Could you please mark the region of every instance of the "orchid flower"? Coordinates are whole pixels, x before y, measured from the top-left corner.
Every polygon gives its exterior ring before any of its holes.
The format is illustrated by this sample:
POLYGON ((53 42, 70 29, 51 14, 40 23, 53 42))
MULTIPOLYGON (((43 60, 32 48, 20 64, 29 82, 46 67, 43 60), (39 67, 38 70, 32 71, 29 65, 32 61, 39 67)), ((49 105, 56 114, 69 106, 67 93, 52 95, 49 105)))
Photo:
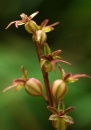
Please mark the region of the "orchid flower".
POLYGON ((61 62, 65 63, 70 65, 70 63, 66 61, 65 61, 59 56, 58 56, 61 51, 62 50, 58 50, 53 52, 52 53, 47 43, 44 43, 44 55, 41 56, 41 60, 40 63, 41 67, 45 67, 45 71, 51 71, 53 68, 54 72, 55 70, 56 63, 61 62))
POLYGON ((68 116, 67 114, 71 111, 75 109, 73 106, 69 107, 70 108, 65 109, 63 100, 60 100, 58 104, 58 108, 56 110, 56 108, 51 106, 47 106, 47 107, 51 112, 52 113, 50 117, 49 116, 49 120, 52 120, 52 123, 55 129, 60 130, 64 130, 70 125, 74 123, 72 117, 68 116))

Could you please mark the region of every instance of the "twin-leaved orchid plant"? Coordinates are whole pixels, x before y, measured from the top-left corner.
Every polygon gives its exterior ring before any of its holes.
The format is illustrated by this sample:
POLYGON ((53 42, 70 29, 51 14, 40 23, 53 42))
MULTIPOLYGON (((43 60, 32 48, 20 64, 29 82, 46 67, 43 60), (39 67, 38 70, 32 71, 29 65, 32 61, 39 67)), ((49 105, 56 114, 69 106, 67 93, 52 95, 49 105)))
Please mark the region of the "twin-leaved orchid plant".
POLYGON ((82 77, 86 77, 91 78, 91 77, 85 74, 79 74, 73 75, 70 73, 66 74, 64 70, 64 68, 63 70, 59 64, 58 67, 61 75, 61 77, 56 80, 52 83, 52 86, 50 86, 48 75, 48 73, 52 71, 52 70, 56 71, 56 66, 58 62, 62 62, 67 64, 70 65, 70 63, 66 61, 63 60, 59 55, 59 54, 61 51, 62 50, 57 50, 53 52, 51 52, 51 50, 48 44, 46 43, 47 39, 47 35, 46 33, 51 31, 54 30, 54 26, 60 23, 58 22, 55 23, 51 25, 46 26, 49 20, 47 19, 45 20, 39 25, 34 21, 31 19, 39 13, 38 11, 28 17, 27 15, 23 13, 20 15, 21 19, 22 20, 17 20, 10 23, 6 28, 6 29, 12 25, 13 24, 15 24, 15 27, 18 28, 18 26, 23 25, 28 33, 32 34, 32 39, 35 45, 36 50, 39 62, 43 77, 46 90, 46 95, 44 92, 42 83, 37 79, 35 78, 28 78, 26 69, 22 66, 21 69, 22 73, 22 77, 17 79, 14 79, 12 85, 3 90, 3 92, 4 92, 14 87, 16 87, 15 90, 16 91, 20 90, 23 86, 24 87, 26 92, 30 95, 35 96, 39 96, 43 97, 45 101, 46 101, 48 106, 47 107, 51 114, 49 118, 52 122, 52 124, 55 130, 66 130, 66 129, 69 125, 74 123, 72 117, 68 116, 68 113, 75 109, 74 108, 73 106, 65 109, 63 97, 67 94, 68 90, 68 83, 72 83, 78 80, 78 78, 82 77), (43 50, 45 51, 42 51, 43 50))

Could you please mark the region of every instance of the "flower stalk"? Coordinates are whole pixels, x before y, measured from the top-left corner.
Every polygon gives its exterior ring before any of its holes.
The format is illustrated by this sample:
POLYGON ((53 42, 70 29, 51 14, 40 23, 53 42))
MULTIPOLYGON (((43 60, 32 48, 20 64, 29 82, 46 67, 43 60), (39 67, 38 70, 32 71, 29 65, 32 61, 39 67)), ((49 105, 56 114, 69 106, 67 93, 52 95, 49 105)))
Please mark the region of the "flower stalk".
MULTIPOLYGON (((43 77, 44 82, 45 84, 47 95, 48 101, 47 101, 50 106, 53 106, 53 103, 51 93, 49 82, 48 75, 48 73, 43 70, 45 69, 41 69, 43 77)), ((35 42, 35 45, 38 58, 38 59, 40 63, 40 59, 42 58, 40 58, 42 54, 41 53, 41 49, 39 47, 37 42, 35 42)))
POLYGON ((27 15, 23 13, 20 15, 21 19, 22 20, 17 20, 10 23, 5 29, 6 29, 12 25, 13 24, 15 24, 15 27, 18 28, 18 26, 23 25, 28 33, 32 34, 32 39, 35 45, 36 50, 38 59, 42 73, 43 78, 46 90, 46 96, 44 93, 43 86, 41 82, 37 79, 32 77, 33 78, 28 78, 27 72, 23 66, 21 68, 22 74, 22 78, 14 79, 11 86, 9 86, 2 91, 4 92, 14 87, 16 87, 15 90, 15 92, 19 90, 23 87, 25 88, 25 90, 29 95, 34 96, 40 96, 43 98, 44 98, 48 105, 47 107, 51 114, 49 118, 52 122, 52 124, 55 130, 66 130, 68 126, 74 123, 72 117, 68 116, 68 113, 75 109, 74 105, 65 109, 64 100, 63 100, 65 96, 68 92, 68 85, 69 83, 73 83, 79 79, 80 77, 84 77, 91 78, 91 77, 85 74, 77 74, 73 75, 70 73, 66 74, 64 70, 64 68, 63 70, 59 64, 59 69, 61 76, 61 78, 59 78, 54 81, 53 80, 52 86, 50 86, 48 74, 53 70, 56 72, 56 69, 57 63, 62 62, 67 64, 70 65, 70 63, 64 60, 63 59, 63 58, 59 56, 59 54, 61 51, 60 49, 56 50, 57 51, 52 52, 48 44, 46 43, 47 39, 47 35, 46 33, 51 31, 54 30, 54 26, 60 23, 58 22, 47 26, 47 24, 49 20, 47 19, 45 20, 39 25, 34 21, 31 19, 39 13, 38 11, 28 17, 27 15), (42 48, 44 49, 44 53, 42 52, 42 48))

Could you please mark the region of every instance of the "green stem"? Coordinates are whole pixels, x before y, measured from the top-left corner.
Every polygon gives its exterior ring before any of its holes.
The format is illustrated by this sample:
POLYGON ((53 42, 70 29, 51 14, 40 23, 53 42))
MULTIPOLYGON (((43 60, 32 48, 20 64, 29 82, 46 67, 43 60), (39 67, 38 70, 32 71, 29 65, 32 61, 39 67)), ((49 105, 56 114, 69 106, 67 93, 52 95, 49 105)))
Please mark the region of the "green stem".
MULTIPOLYGON (((48 73, 43 70, 45 69, 41 69, 44 81, 45 85, 48 98, 48 104, 51 106, 53 106, 53 103, 51 95, 50 85, 49 84, 48 73)), ((38 58, 38 59, 40 63, 40 57, 42 54, 41 53, 41 49, 39 45, 38 47, 39 43, 35 42, 35 45, 38 58)))

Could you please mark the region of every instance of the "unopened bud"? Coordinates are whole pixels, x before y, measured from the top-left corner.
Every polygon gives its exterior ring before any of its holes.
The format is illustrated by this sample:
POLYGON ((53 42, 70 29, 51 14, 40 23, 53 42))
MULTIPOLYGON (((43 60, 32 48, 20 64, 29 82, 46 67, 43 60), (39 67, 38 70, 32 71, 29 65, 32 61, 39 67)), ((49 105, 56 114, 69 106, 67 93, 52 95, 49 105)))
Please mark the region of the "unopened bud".
POLYGON ((33 96, 43 96, 43 87, 40 81, 34 78, 30 78, 26 83, 25 85, 25 89, 27 92, 29 94, 33 96))
POLYGON ((57 79, 59 80, 54 81, 52 85, 52 89, 51 89, 53 97, 54 97, 55 101, 57 101, 57 102, 64 97, 67 92, 68 88, 66 82, 63 81, 63 80, 57 79))

